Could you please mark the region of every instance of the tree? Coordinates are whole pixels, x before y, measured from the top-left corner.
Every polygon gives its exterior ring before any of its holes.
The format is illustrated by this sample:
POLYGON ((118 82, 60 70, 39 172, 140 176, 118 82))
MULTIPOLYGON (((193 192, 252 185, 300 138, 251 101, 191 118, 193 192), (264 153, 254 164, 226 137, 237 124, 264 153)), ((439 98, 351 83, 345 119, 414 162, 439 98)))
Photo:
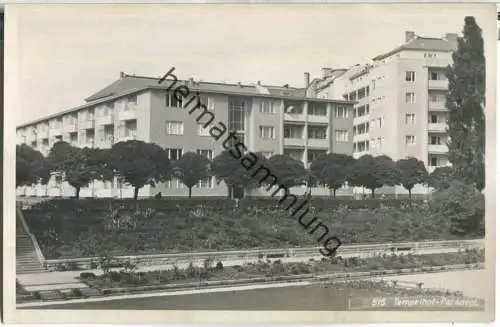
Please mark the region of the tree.
POLYGON ((398 171, 399 179, 400 182, 403 187, 408 190, 410 200, 411 198, 411 191, 416 184, 421 184, 427 181, 428 177, 428 173, 423 162, 418 160, 415 158, 410 158, 406 159, 402 159, 396 162, 396 166, 398 171))
POLYGON ((269 163, 267 158, 262 152, 257 152, 252 154, 256 155, 254 159, 252 155, 253 160, 257 157, 257 163, 248 170, 240 163, 240 165, 243 170, 242 175, 245 180, 244 188, 250 195, 253 190, 257 189, 262 186, 261 183, 261 179, 264 177, 260 175, 262 174, 256 173, 261 166, 265 167, 269 167, 269 163), (255 171, 256 175, 252 175, 255 171))
POLYGON ((16 145, 16 187, 20 186, 36 184, 41 178, 45 180, 50 176, 48 171, 44 169, 46 165, 44 156, 40 152, 35 150, 27 145, 23 144, 24 145, 16 145))
POLYGON ((163 182, 169 179, 171 174, 171 166, 166 152, 160 147, 152 143, 146 143, 142 141, 134 140, 130 140, 125 142, 120 142, 113 145, 110 153, 112 160, 109 167, 114 170, 115 174, 134 187, 134 199, 138 199, 138 193, 140 188, 146 185, 154 186, 158 183, 163 182))
POLYGON ((432 187, 438 190, 442 190, 447 189, 450 185, 451 181, 453 177, 453 171, 451 167, 438 167, 429 175, 428 184, 432 187))
POLYGON ((468 185, 460 181, 452 181, 447 189, 434 193, 429 203, 429 207, 434 214, 442 215, 450 218, 450 232, 461 237, 468 236, 484 236, 485 202, 484 195, 480 192, 472 185, 468 185))
POLYGON ((90 172, 87 168, 85 157, 89 153, 84 153, 82 149, 71 146, 69 143, 60 141, 56 143, 51 149, 46 161, 48 169, 52 175, 63 176, 68 183, 75 188, 75 197, 79 198, 80 189, 88 185, 92 180, 90 172))
POLYGON ((449 83, 446 106, 449 110, 448 129, 449 140, 448 145, 449 150, 448 157, 453 166, 454 177, 474 186, 479 190, 484 189, 485 180, 484 176, 485 128, 484 108, 485 100, 485 67, 484 44, 481 28, 477 25, 474 17, 466 16, 463 31, 463 36, 459 38, 457 50, 452 54, 453 64, 447 68, 447 76, 449 83))
POLYGON ((374 157, 370 155, 364 155, 355 161, 349 174, 349 181, 352 185, 365 187, 371 190, 372 199, 375 197, 375 189, 379 188, 385 185, 394 185, 397 183, 398 175, 394 163, 390 157, 386 156, 382 156, 374 157))
POLYGON ((210 176, 210 161, 205 157, 196 153, 190 152, 186 152, 174 165, 174 176, 183 182, 183 184, 187 186, 189 191, 189 199, 192 195, 192 187, 197 184, 200 180, 204 179, 210 176))
POLYGON ((250 186, 251 182, 250 176, 243 166, 241 165, 240 160, 235 159, 228 151, 224 151, 214 158, 212 162, 211 172, 216 178, 218 182, 223 181, 229 189, 237 188, 241 188, 246 189, 250 186))
POLYGON ((385 155, 381 155, 374 158, 376 165, 376 172, 379 180, 382 185, 393 186, 398 184, 400 179, 399 172, 397 168, 396 164, 389 156, 385 155))
POLYGON ((106 150, 83 148, 83 149, 72 146, 66 142, 59 141, 53 146, 46 160, 46 169, 50 171, 54 177, 59 179, 59 181, 66 180, 71 186, 75 188, 75 197, 79 198, 81 188, 86 187, 94 180, 110 180, 109 169, 107 163, 109 156, 105 154, 106 150))
POLYGON ((354 162, 353 158, 344 154, 338 154, 332 153, 318 158, 311 163, 311 172, 316 176, 319 181, 333 190, 333 197, 335 198, 337 190, 343 186, 348 180, 351 173, 351 168, 354 162))
POLYGON ((277 182, 281 185, 287 188, 290 188, 296 186, 305 184, 307 174, 302 161, 296 159, 286 155, 274 155, 267 161, 268 167, 272 173, 277 177, 277 182))

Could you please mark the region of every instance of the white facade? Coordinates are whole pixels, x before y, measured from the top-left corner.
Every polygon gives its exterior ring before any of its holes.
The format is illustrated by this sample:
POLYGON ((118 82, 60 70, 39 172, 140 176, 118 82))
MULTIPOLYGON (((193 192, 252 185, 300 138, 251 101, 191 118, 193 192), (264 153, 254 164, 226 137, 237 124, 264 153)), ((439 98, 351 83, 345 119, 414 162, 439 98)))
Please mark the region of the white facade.
MULTIPOLYGON (((406 43, 399 48, 373 59, 370 63, 351 67, 343 74, 333 79, 326 88, 316 90, 316 96, 322 98, 346 99, 356 101, 353 125, 353 157, 358 158, 365 154, 390 156, 394 161, 410 157, 414 157, 424 162, 430 173, 437 167, 449 165, 447 158, 446 109, 445 103, 448 86, 446 75, 446 67, 452 63, 452 51, 458 37, 454 34, 449 34, 443 39, 417 37, 413 32, 406 32, 406 43)), ((415 193, 427 192, 423 187, 415 188, 415 193)), ((405 189, 400 192, 406 193, 405 189)))

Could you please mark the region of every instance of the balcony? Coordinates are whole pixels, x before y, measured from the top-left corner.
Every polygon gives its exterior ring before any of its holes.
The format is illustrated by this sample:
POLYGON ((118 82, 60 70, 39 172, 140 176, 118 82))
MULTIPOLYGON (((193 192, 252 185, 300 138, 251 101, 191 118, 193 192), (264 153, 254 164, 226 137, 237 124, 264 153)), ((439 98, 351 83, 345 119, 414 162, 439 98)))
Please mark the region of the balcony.
POLYGON ((442 133, 446 133, 447 125, 446 123, 428 123, 428 132, 442 133))
POLYGON ((93 119, 90 120, 80 121, 78 125, 79 129, 91 129, 95 127, 95 120, 93 119))
POLYGON ((49 131, 50 135, 53 136, 57 136, 62 135, 62 130, 60 126, 56 126, 58 127, 52 127, 49 131))
POLYGON ((318 148, 329 148, 329 140, 327 139, 321 139, 309 138, 308 143, 309 147, 318 148))
POLYGON ((448 80, 446 79, 442 80, 429 80, 428 87, 429 89, 434 90, 448 90, 448 80))
POLYGON ((123 121, 127 120, 131 120, 136 119, 136 111, 134 110, 124 110, 126 111, 121 111, 119 114, 119 120, 123 121))
POLYGON ((445 154, 448 152, 448 148, 447 145, 441 144, 429 144, 428 147, 428 153, 441 154, 445 154))
POLYGON ((69 122, 63 126, 63 128, 64 132, 68 133, 77 132, 78 127, 76 122, 69 122))
POLYGON ((428 104, 429 110, 430 111, 448 111, 448 110, 445 105, 445 102, 443 101, 434 101, 436 102, 429 101, 429 106, 428 104))
POLYGON ((319 115, 308 115, 308 122, 313 123, 321 123, 328 124, 329 122, 329 120, 328 115, 323 115, 325 116, 319 115))
POLYGON ((284 120, 287 121, 305 122, 306 120, 306 116, 304 112, 300 113, 285 113, 284 116, 284 120))
POLYGON ((305 147, 305 139, 301 138, 284 138, 284 146, 301 147, 305 147))
POLYGON ((125 142, 131 140, 136 140, 137 138, 137 136, 135 135, 130 135, 126 136, 122 136, 119 138, 119 142, 125 142))
POLYGON ((36 138, 37 140, 49 138, 49 130, 47 129, 45 130, 40 130, 36 132, 36 138))
POLYGON ((114 123, 114 116, 112 115, 108 115, 106 116, 101 116, 96 119, 96 124, 101 125, 113 125, 114 123))

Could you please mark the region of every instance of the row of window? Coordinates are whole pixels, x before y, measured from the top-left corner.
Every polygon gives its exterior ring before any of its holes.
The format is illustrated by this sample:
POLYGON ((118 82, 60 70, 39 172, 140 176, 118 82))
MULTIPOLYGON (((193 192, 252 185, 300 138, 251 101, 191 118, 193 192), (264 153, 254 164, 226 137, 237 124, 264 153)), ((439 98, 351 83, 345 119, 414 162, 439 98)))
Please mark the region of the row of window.
MULTIPOLYGON (((245 107, 245 102, 238 100, 231 100, 229 103, 229 122, 235 124, 241 124, 244 119, 245 107)), ((263 101, 259 103, 259 112, 266 114, 277 114, 277 108, 281 107, 281 102, 269 100, 271 101, 263 101)), ((308 107, 308 114, 310 115, 327 116, 327 104, 311 103, 308 107)), ((183 107, 183 99, 175 97, 174 93, 167 93, 166 100, 166 106, 179 108, 183 107)), ((215 109, 214 101, 211 97, 204 95, 200 95, 200 103, 205 105, 209 111, 215 109)), ((336 118, 348 118, 348 112, 347 108, 341 107, 336 107, 336 118)), ((302 113, 301 108, 294 108, 301 112, 294 112, 295 114, 302 113)), ((243 127, 236 127, 235 130, 243 130, 243 127)))
MULTIPOLYGON (((444 73, 436 71, 430 71, 428 75, 428 79, 431 80, 443 80, 447 77, 444 74, 444 73)), ((405 77, 405 81, 410 82, 415 82, 415 77, 416 75, 414 71, 406 71, 405 77)))
POLYGON ((356 117, 362 117, 369 114, 370 112, 370 108, 369 104, 368 104, 357 107, 353 111, 353 116, 356 117))
MULTIPOLYGON (((368 151, 370 147, 374 148, 378 148, 382 147, 385 143, 384 137, 372 138, 370 142, 366 141, 357 142, 353 144, 353 152, 359 152, 368 151)), ((446 137, 444 136, 432 135, 434 136, 429 136, 429 145, 441 145, 445 144, 446 137)), ((414 135, 405 135, 405 145, 416 145, 416 139, 414 135)))
MULTIPOLYGON (((95 120, 95 116, 104 117, 112 115, 114 108, 114 103, 110 102, 97 109, 93 108, 80 111, 80 113, 75 113, 69 114, 63 117, 59 117, 48 122, 39 124, 37 128, 32 128, 32 133, 35 134, 39 131, 43 133, 48 131, 50 127, 50 129, 57 129, 62 127, 63 123, 70 125, 75 125, 78 121, 82 122, 91 121, 95 120)), ((131 96, 127 98, 127 104, 123 108, 124 111, 130 110, 131 108, 130 104, 137 104, 137 96, 131 96)))

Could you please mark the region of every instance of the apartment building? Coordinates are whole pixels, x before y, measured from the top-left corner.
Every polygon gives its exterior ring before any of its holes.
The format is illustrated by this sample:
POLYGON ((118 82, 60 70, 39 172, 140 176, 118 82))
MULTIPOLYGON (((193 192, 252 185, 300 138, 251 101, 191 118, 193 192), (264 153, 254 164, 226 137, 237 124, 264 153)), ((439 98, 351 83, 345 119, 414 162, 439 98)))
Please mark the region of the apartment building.
MULTIPOLYGON (((173 81, 167 80, 160 85, 157 78, 121 74, 118 80, 87 98, 85 104, 58 114, 25 124, 17 128, 18 144, 26 144, 47 155, 55 142, 64 141, 79 147, 111 148, 117 142, 134 139, 155 143, 168 151, 170 160, 177 161, 185 152, 197 152, 212 159, 223 151, 222 142, 214 140, 203 126, 197 123, 196 114, 192 115, 182 109, 183 103, 174 97, 173 92, 166 91, 173 81)), ((305 74, 304 88, 295 88, 288 86, 268 86, 258 83, 250 85, 202 82, 192 79, 177 82, 188 87, 192 94, 198 91, 202 103, 216 116, 216 121, 224 122, 229 131, 236 131, 250 151, 261 152, 268 157, 277 154, 285 154, 301 160, 306 167, 319 155, 332 152, 352 154, 353 102, 345 100, 319 99, 306 96, 306 88, 309 84, 309 75, 305 74)), ((116 180, 111 183, 94 182, 90 187, 81 190, 81 197, 131 197, 133 193, 131 186, 121 185, 116 180)), ((75 190, 65 182, 57 183, 54 177, 47 185, 18 188, 17 195, 38 196, 72 196, 75 190)), ((187 196, 187 188, 179 181, 174 179, 164 184, 144 187, 139 191, 139 196, 150 196, 160 192, 165 196, 187 196)), ((193 190, 193 196, 226 196, 228 191, 224 183, 217 184, 214 177, 201 181, 193 190)), ((314 188, 314 194, 329 194, 324 188, 314 188)))
MULTIPOLYGON (((431 173, 436 167, 448 165, 446 128, 447 110, 445 105, 448 82, 446 78, 446 67, 452 63, 452 53, 456 48, 458 35, 448 34, 442 38, 432 38, 417 36, 413 31, 407 31, 402 45, 388 52, 374 57, 370 63, 359 64, 344 70, 323 69, 323 75, 312 83, 308 93, 313 97, 351 100, 356 101, 353 124, 353 154, 356 158, 368 153, 374 156, 385 154, 396 160, 413 157, 423 161, 431 173)), ((425 192, 422 187, 415 192, 425 192)))

